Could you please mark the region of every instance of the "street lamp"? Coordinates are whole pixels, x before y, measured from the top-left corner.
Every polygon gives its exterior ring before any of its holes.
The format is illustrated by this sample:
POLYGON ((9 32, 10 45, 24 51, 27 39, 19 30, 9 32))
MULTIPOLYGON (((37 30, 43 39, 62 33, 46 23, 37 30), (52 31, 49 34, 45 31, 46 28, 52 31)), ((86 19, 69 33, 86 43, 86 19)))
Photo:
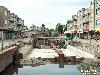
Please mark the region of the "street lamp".
POLYGON ((4 40, 3 33, 3 27, 2 30, 2 46, 1 50, 3 51, 4 40))
POLYGON ((95 32, 95 28, 96 20, 95 22, 96 19, 96 15, 95 17, 96 13, 96 6, 95 8, 96 4, 96 0, 94 0, 94 39, 96 36, 95 32))

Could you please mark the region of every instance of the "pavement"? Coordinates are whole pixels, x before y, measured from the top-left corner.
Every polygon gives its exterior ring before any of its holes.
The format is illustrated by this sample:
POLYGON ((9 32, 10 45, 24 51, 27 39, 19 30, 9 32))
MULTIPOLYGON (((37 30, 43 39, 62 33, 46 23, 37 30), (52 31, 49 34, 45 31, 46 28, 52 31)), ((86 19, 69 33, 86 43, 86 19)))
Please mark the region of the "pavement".
MULTIPOLYGON (((29 41, 29 38, 23 38, 25 39, 20 38, 22 39, 16 39, 13 41, 12 39, 4 40, 3 43, 3 47, 4 47, 8 46, 12 44, 18 43, 18 41, 27 42, 29 41)), ((0 51, 2 46, 2 41, 0 39, 0 51)))
MULTIPOLYGON (((81 39, 77 38, 77 41, 81 41, 83 43, 88 43, 100 45, 100 40, 97 40, 97 41, 93 39, 89 40, 91 39, 81 39)), ((74 40, 76 40, 75 37, 74 40)))
POLYGON ((76 57, 81 57, 88 58, 92 58, 96 57, 92 54, 88 53, 85 51, 83 51, 72 46, 68 45, 68 48, 66 48, 72 52, 70 53, 74 53, 76 57))
MULTIPOLYGON (((77 48, 84 51, 92 54, 95 55, 95 53, 100 52, 100 40, 97 40, 97 41, 93 39, 91 39, 91 41, 87 39, 88 40, 82 39, 77 38, 77 41, 81 41, 83 43, 81 45, 75 46, 77 48)), ((75 38, 74 40, 76 40, 75 38)))

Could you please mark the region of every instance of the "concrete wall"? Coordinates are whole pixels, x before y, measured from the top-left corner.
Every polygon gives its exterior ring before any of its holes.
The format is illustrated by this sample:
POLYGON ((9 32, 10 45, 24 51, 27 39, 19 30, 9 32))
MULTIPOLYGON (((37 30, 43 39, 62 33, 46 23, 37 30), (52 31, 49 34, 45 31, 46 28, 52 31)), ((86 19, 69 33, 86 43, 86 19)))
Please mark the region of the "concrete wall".
POLYGON ((12 47, 0 52, 0 71, 1 73, 4 69, 5 70, 6 67, 10 65, 13 61, 13 58, 15 53, 18 49, 18 47, 16 46, 14 46, 12 47))
POLYGON ((5 20, 4 22, 4 18, 5 14, 4 16, 5 11, 4 13, 4 7, 0 6, 0 30, 3 26, 4 28, 5 20))
POLYGON ((0 28, 4 27, 2 28, 7 29, 9 25, 10 22, 9 21, 10 12, 6 7, 2 6, 0 6, 0 28))
POLYGON ((20 50, 20 53, 22 57, 22 58, 26 58, 28 55, 29 54, 32 52, 33 46, 32 45, 28 45, 24 47, 23 46, 20 50))

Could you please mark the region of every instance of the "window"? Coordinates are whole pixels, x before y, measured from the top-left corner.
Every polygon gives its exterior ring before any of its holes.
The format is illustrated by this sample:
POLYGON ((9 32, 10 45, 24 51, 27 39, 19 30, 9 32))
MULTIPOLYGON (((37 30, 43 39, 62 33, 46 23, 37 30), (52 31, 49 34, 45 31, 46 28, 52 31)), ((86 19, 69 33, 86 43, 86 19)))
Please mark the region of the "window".
POLYGON ((5 20, 5 24, 7 24, 7 20, 5 20))
POLYGON ((7 16, 7 11, 5 11, 5 15, 7 16))
POLYGON ((15 21, 14 24, 15 26, 15 21))
POLYGON ((100 8, 98 9, 96 9, 96 15, 100 15, 100 8))
POLYGON ((82 29, 82 25, 80 23, 80 29, 82 29))
POLYGON ((100 19, 96 20, 96 25, 99 26, 100 26, 100 19))
POLYGON ((97 1, 96 4, 97 7, 100 7, 100 2, 97 1))

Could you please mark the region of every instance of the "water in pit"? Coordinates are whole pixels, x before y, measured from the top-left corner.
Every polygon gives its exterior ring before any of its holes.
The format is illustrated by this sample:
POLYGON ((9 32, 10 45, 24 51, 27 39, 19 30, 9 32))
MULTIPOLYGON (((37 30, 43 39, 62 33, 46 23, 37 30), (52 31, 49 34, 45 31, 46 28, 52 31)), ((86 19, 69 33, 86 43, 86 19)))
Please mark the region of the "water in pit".
POLYGON ((97 68, 97 69, 93 67, 89 67, 88 65, 85 65, 81 63, 79 64, 72 63, 68 62, 70 63, 60 63, 60 64, 58 63, 54 63, 42 65, 36 64, 38 65, 31 65, 27 64, 25 65, 17 64, 13 64, 11 65, 1 74, 0 75, 100 75, 100 70, 99 72, 100 68, 97 68))

